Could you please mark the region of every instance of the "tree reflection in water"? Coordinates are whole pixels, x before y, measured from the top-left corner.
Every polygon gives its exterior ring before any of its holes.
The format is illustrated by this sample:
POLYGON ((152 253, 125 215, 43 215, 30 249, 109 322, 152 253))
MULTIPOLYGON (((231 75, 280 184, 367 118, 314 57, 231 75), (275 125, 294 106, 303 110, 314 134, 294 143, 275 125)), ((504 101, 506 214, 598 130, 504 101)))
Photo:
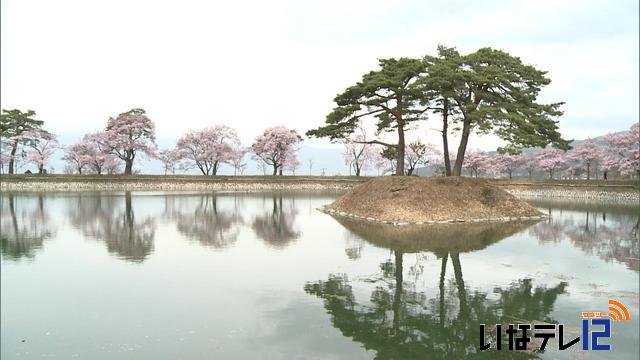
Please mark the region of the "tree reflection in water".
POLYGON ((287 246, 293 241, 300 237, 300 233, 295 227, 295 219, 297 215, 297 210, 294 203, 290 203, 290 206, 284 207, 282 194, 272 195, 272 209, 261 215, 256 217, 252 223, 252 227, 257 237, 262 239, 269 245, 276 248, 283 248, 287 246))
POLYGON ((460 253, 481 249, 527 227, 532 223, 488 224, 484 225, 431 227, 427 229, 411 227, 398 228, 387 225, 370 224, 344 219, 337 219, 350 231, 375 245, 391 249, 394 257, 379 265, 382 276, 358 281, 349 280, 346 274, 330 274, 327 281, 308 282, 304 288, 307 293, 321 297, 334 325, 343 335, 363 344, 366 349, 376 351, 379 359, 417 359, 432 358, 453 359, 474 356, 490 358, 503 357, 531 357, 531 352, 516 353, 512 352, 478 352, 479 324, 502 324, 518 322, 555 322, 550 316, 557 296, 565 292, 568 283, 562 282, 551 288, 540 286, 534 287, 531 279, 518 279, 508 286, 493 289, 498 300, 490 300, 487 293, 477 290, 469 291, 464 282, 460 253), (418 290, 417 284, 421 282, 422 273, 413 269, 408 273, 415 275, 411 279, 404 278, 404 253, 431 251, 441 260, 438 298, 428 299, 426 293, 418 290), (357 300, 353 290, 354 285, 362 286, 372 282, 376 285, 368 299, 357 300), (455 278, 447 287, 445 283, 448 258, 452 263, 455 278))
POLYGON ((637 207, 632 207, 620 205, 609 205, 555 201, 538 201, 533 204, 547 209, 552 216, 548 219, 532 227, 528 232, 542 242, 558 242, 566 238, 570 240, 572 245, 586 253, 595 255, 608 262, 615 261, 625 264, 631 270, 640 271, 640 244, 639 240, 640 212, 637 207))
POLYGON ((55 235, 55 229, 50 220, 49 213, 45 210, 44 197, 42 193, 37 195, 35 204, 28 198, 22 196, 20 201, 16 201, 16 195, 9 193, 0 197, 1 202, 0 235, 0 253, 3 259, 18 260, 25 258, 31 259, 42 246, 44 241, 55 235))
POLYGON ((176 202, 175 196, 169 196, 165 197, 166 211, 175 222, 179 232, 190 239, 198 241, 201 245, 216 248, 223 248, 231 245, 237 241, 240 230, 239 225, 243 223, 243 219, 239 211, 238 204, 238 197, 234 195, 234 206, 232 210, 224 210, 219 208, 218 203, 218 197, 214 194, 206 194, 199 196, 196 207, 190 201, 180 202, 176 202))
POLYGON ((156 224, 152 217, 147 217, 141 220, 136 219, 130 192, 126 192, 124 196, 120 196, 96 194, 78 195, 75 206, 70 207, 68 217, 72 226, 81 230, 84 235, 105 242, 108 251, 122 259, 134 262, 143 262, 153 250, 156 224), (124 209, 121 208, 124 201, 124 209))

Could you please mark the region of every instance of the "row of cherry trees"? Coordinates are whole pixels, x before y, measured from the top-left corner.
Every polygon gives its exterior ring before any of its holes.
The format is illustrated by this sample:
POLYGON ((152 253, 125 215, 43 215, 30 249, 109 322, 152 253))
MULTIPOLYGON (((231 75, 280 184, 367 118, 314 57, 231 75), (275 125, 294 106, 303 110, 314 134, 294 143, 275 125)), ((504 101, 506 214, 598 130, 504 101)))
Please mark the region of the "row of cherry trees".
POLYGON ((301 137, 296 131, 280 126, 273 127, 264 131, 249 148, 243 148, 235 130, 225 125, 218 125, 188 132, 179 138, 174 148, 159 150, 155 141, 155 125, 143 109, 136 108, 108 119, 105 130, 87 134, 77 143, 64 147, 60 145, 55 135, 42 129, 43 121, 34 119, 35 111, 3 110, 2 119, 2 143, 0 161, 8 164, 9 173, 15 173, 17 160, 24 160, 37 166, 40 174, 45 172, 45 167, 57 149, 64 149, 63 159, 68 163, 64 172, 82 174, 115 174, 122 171, 126 176, 133 173, 134 162, 142 157, 160 160, 163 164, 165 173, 174 173, 178 169, 185 170, 196 168, 204 175, 216 175, 223 164, 232 165, 236 174, 244 172, 246 164, 243 160, 246 154, 251 152, 254 159, 259 160, 263 168, 272 167, 272 175, 282 175, 283 171, 295 171, 300 165, 296 154, 301 137))
POLYGON ((204 175, 216 175, 221 165, 226 164, 232 166, 236 175, 243 173, 246 167, 244 160, 246 154, 251 152, 254 159, 259 160, 263 166, 270 166, 273 170, 272 175, 282 175, 284 169, 295 171, 299 167, 300 163, 297 158, 297 145, 302 140, 295 130, 288 129, 283 126, 278 126, 267 129, 257 138, 250 148, 243 148, 235 130, 225 125, 217 125, 198 130, 190 131, 179 138, 175 148, 159 151, 158 158, 163 164, 165 173, 175 173, 176 169, 188 169, 195 167, 204 175))
POLYGON ((567 178, 579 178, 584 177, 588 179, 601 177, 606 179, 608 173, 615 172, 622 176, 628 176, 635 177, 639 175, 640 167, 640 132, 638 124, 634 124, 628 131, 608 135, 598 140, 589 139, 577 145, 571 150, 566 152, 550 147, 535 151, 517 154, 496 154, 492 156, 485 152, 476 150, 469 153, 465 159, 463 168, 467 170, 470 176, 496 177, 504 174, 511 178, 516 171, 525 171, 530 179, 534 171, 544 171, 550 179, 561 176, 567 178))
MULTIPOLYGON (((515 173, 526 173, 530 179, 536 171, 543 171, 551 179, 560 175, 569 178, 584 177, 590 179, 594 177, 598 178, 600 173, 604 178, 607 172, 613 171, 623 176, 637 176, 640 168, 640 132, 638 124, 634 124, 628 131, 608 135, 597 140, 589 139, 575 146, 575 148, 567 152, 551 147, 523 152, 518 154, 500 153, 491 154, 480 150, 470 150, 463 161, 463 168, 469 176, 493 178, 503 176, 512 178, 515 173)), ((395 153, 384 147, 368 143, 366 131, 360 126, 346 139, 343 155, 345 163, 357 177, 364 171, 376 169, 378 174, 392 173, 396 167, 395 153)), ((412 175, 417 167, 430 165, 438 173, 444 173, 445 166, 442 151, 432 144, 418 140, 405 145, 405 174, 412 175)), ((449 161, 455 161, 456 153, 449 153, 449 161)))
MULTIPOLYGON (((86 134, 79 142, 63 148, 54 134, 42 129, 43 122, 33 119, 35 112, 30 111, 23 113, 18 110, 2 110, 2 149, 0 160, 9 164, 9 173, 13 173, 18 158, 35 164, 39 173, 45 172, 45 167, 57 149, 65 149, 63 158, 68 164, 67 172, 101 174, 132 173, 135 159, 142 157, 160 159, 166 173, 196 168, 204 175, 216 175, 223 164, 233 167, 235 175, 244 173, 246 166, 244 158, 250 152, 264 172, 270 166, 272 175, 282 175, 283 171, 294 172, 300 165, 297 155, 298 145, 303 138, 295 131, 279 126, 266 129, 249 148, 242 147, 236 131, 225 125, 218 125, 188 132, 179 137, 174 148, 159 150, 155 142, 155 124, 142 109, 133 109, 109 119, 103 131, 86 134)), ((563 177, 575 177, 586 175, 587 179, 613 170, 623 176, 637 176, 640 166, 640 131, 637 123, 627 131, 608 135, 597 140, 587 140, 568 152, 549 147, 519 154, 490 154, 479 150, 469 151, 462 165, 471 177, 496 177, 503 174, 511 178, 515 172, 527 172, 530 178, 535 171, 544 171, 550 179, 562 172, 563 177)), ((344 141, 343 159, 353 175, 359 176, 375 168, 378 175, 392 173, 397 167, 395 149, 371 143, 364 128, 360 124, 344 141)), ((413 175, 417 167, 430 165, 438 172, 444 172, 446 156, 434 145, 417 140, 404 145, 404 166, 406 175, 413 175)), ((455 161, 456 154, 450 152, 448 161, 455 161)))
POLYGON ((74 166, 76 171, 81 174, 85 167, 100 175, 103 169, 108 169, 120 159, 125 165, 124 174, 131 174, 134 160, 139 153, 149 158, 156 158, 162 162, 165 174, 174 173, 178 170, 198 169, 203 175, 216 175, 223 164, 232 166, 236 175, 244 172, 246 165, 243 159, 247 153, 251 152, 254 158, 273 168, 273 175, 282 175, 283 170, 295 170, 300 164, 296 155, 297 145, 302 139, 297 133, 282 126, 271 127, 258 137, 250 148, 242 147, 236 131, 231 127, 224 125, 217 125, 187 132, 180 137, 173 148, 159 150, 155 144, 154 125, 141 109, 135 109, 109 120, 105 131, 86 135, 82 141, 67 148, 64 159, 74 166))

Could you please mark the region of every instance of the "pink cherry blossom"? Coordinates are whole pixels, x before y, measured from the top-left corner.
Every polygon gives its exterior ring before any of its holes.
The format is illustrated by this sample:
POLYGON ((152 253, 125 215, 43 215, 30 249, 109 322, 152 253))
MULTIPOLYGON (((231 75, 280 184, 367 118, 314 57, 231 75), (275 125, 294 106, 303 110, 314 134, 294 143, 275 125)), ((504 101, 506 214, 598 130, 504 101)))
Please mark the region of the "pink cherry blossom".
POLYGON ((247 153, 247 149, 239 147, 232 153, 230 164, 234 167, 234 175, 242 175, 247 165, 244 158, 247 153))
POLYGON ((463 168, 470 171, 471 176, 479 177, 479 175, 494 176, 497 171, 495 165, 494 161, 485 151, 479 150, 472 150, 467 152, 464 159, 463 168))
POLYGON ((510 154, 496 154, 494 161, 494 171, 501 173, 503 172, 508 174, 509 179, 512 179, 513 172, 523 167, 525 160, 525 155, 521 154, 510 154))
POLYGON ((104 144, 110 153, 116 156, 125 162, 125 167, 124 174, 128 176, 132 174, 134 160, 139 153, 143 153, 150 157, 154 157, 157 150, 155 142, 155 126, 152 120, 148 117, 143 109, 133 109, 119 115, 115 118, 109 118, 104 137, 104 144))
POLYGON ((283 168, 287 163, 291 164, 295 158, 297 150, 297 146, 302 139, 295 130, 290 130, 283 126, 277 126, 265 130, 263 134, 259 135, 252 146, 252 150, 254 154, 254 158, 263 161, 264 163, 273 167, 273 175, 282 174, 283 168))
POLYGON ((345 165, 348 165, 350 169, 350 174, 352 169, 355 176, 360 176, 362 172, 371 168, 375 156, 376 148, 373 144, 363 143, 367 141, 367 135, 366 131, 362 125, 358 125, 353 133, 345 140, 344 145, 343 157, 345 165))
POLYGON ((180 152, 182 158, 193 162, 203 175, 216 175, 220 165, 224 163, 231 164, 240 146, 240 142, 235 130, 225 125, 217 125, 199 130, 188 132, 179 139, 177 143, 177 148, 180 152))
POLYGON ((567 157, 572 173, 575 174, 576 171, 585 170, 587 175, 587 179, 590 179, 592 169, 597 171, 597 167, 602 161, 604 157, 603 147, 595 141, 591 139, 589 139, 584 142, 575 146, 575 148, 570 151, 567 157))
POLYGON ((535 158, 537 161, 539 167, 549 173, 549 179, 553 179, 554 172, 558 170, 565 164, 566 160, 563 151, 549 146, 536 153, 535 158))
POLYGON ((606 169, 617 170, 622 175, 640 176, 640 125, 635 122, 628 131, 620 133, 607 135, 605 139, 606 143, 606 148, 603 165, 606 169))
POLYGON ((44 168, 54 153, 59 147, 57 136, 41 129, 35 129, 24 132, 20 136, 21 140, 29 149, 26 154, 26 160, 33 163, 37 166, 39 175, 40 174, 44 173, 44 168))
POLYGON ((176 168, 181 158, 180 150, 174 149, 165 149, 158 152, 158 159, 163 163, 164 173, 166 176, 168 173, 175 174, 176 168))

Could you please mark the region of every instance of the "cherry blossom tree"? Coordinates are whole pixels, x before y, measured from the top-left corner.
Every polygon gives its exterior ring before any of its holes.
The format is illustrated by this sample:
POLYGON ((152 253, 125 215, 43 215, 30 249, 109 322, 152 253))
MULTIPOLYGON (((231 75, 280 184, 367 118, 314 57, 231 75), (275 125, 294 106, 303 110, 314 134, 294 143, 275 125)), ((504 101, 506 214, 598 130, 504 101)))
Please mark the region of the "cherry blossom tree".
POLYGON ((12 154, 12 145, 14 144, 6 139, 2 138, 0 140, 0 174, 4 173, 5 169, 5 164, 9 164, 10 162, 14 157, 12 154))
POLYGON ((411 176, 419 164, 425 165, 430 162, 430 158, 435 158, 442 156, 442 152, 434 145, 430 143, 423 143, 419 140, 411 142, 406 146, 405 153, 405 163, 406 175, 411 176))
POLYGON ((506 153, 502 154, 497 154, 494 160, 495 162, 495 170, 499 172, 506 172, 511 180, 513 176, 513 172, 521 168, 524 164, 524 156, 521 154, 513 154, 506 153))
POLYGON ((476 179, 480 174, 493 174, 493 160, 485 151, 479 150, 472 150, 467 153, 464 160, 463 168, 469 170, 471 177, 475 175, 476 179))
POLYGON ((591 169, 595 169, 597 175, 597 167, 603 159, 604 155, 602 145, 591 139, 589 139, 578 145, 576 145, 574 149, 570 151, 567 157, 567 160, 573 163, 572 170, 586 170, 587 180, 590 180, 591 169))
POLYGON ((218 125, 198 130, 188 132, 179 139, 177 143, 177 147, 183 158, 193 162, 203 175, 216 175, 220 165, 224 163, 231 164, 240 146, 240 142, 235 130, 225 125, 218 125))
POLYGON ((553 179, 554 172, 562 167, 565 163, 564 152, 558 149, 549 146, 536 153, 536 159, 539 167, 549 173, 549 179, 553 179))
POLYGON ((297 159, 297 157, 294 153, 293 156, 288 157, 286 161, 285 160, 284 169, 290 171, 291 171, 294 176, 297 169, 301 166, 301 162, 297 159))
POLYGON ((243 148, 240 148, 236 149, 231 159, 231 164, 234 168, 234 175, 242 175, 247 165, 245 161, 244 162, 244 158, 247 152, 247 150, 243 148))
POLYGON ((273 167, 273 175, 282 174, 283 168, 296 154, 297 146, 302 139, 295 130, 290 130, 283 126, 277 126, 265 130, 263 134, 259 135, 252 146, 252 150, 254 154, 254 158, 262 161, 266 164, 273 167))
POLYGON ((84 135, 82 143, 86 151, 84 155, 84 159, 87 163, 91 172, 100 175, 104 173, 112 175, 121 170, 116 157, 112 153, 108 143, 109 139, 107 132, 97 132, 84 135))
POLYGON ((533 153, 529 152, 530 153, 523 153, 520 155, 522 163, 522 168, 527 171, 529 180, 530 179, 532 179, 533 173, 538 167, 538 160, 536 154, 537 153, 533 153))
POLYGON ((158 152, 158 159, 162 162, 165 176, 169 173, 175 174, 176 168, 181 158, 180 150, 174 149, 165 149, 158 152))
POLYGON ((133 164, 136 157, 140 152, 150 157, 155 157, 157 147, 155 143, 155 126, 152 120, 148 117, 143 109, 135 108, 127 112, 122 113, 115 118, 109 118, 104 137, 104 144, 110 153, 125 162, 124 175, 131 175, 133 170, 133 164))
POLYGON ((89 146, 86 142, 82 141, 65 148, 65 155, 61 158, 64 160, 71 166, 71 173, 76 172, 81 175, 84 168, 90 164, 89 157, 90 150, 89 146))
POLYGON ((37 166, 39 174, 43 174, 45 170, 44 169, 51 157, 59 146, 57 136, 47 131, 40 129, 27 130, 20 136, 22 141, 29 149, 26 154, 27 161, 34 163, 37 166))
POLYGON ((621 175, 628 175, 640 177, 640 125, 635 122, 628 131, 620 133, 607 135, 605 139, 606 143, 606 154, 604 160, 605 167, 609 169, 615 169, 619 171, 621 175))
POLYGON ((344 141, 345 148, 343 152, 344 163, 350 167, 350 174, 352 169, 355 175, 356 176, 360 176, 362 171, 366 170, 370 167, 375 156, 375 145, 368 143, 368 139, 366 130, 360 122, 356 127, 355 131, 347 137, 344 141))

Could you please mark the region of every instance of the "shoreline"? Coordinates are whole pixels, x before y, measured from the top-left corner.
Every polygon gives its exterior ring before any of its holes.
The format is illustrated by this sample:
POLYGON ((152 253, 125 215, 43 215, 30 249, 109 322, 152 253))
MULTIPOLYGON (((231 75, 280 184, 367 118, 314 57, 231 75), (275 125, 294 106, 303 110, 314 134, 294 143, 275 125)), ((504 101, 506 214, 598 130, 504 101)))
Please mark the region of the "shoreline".
MULTIPOLYGON (((91 176, 49 175, 45 176, 31 175, 2 175, 0 179, 0 191, 23 192, 45 191, 58 192, 91 191, 240 191, 244 192, 279 191, 347 191, 367 181, 372 178, 305 176, 218 176, 214 177, 194 176, 176 176, 136 175, 128 177, 120 176, 91 176)), ((487 180, 520 199, 576 199, 603 202, 628 203, 640 204, 640 192, 631 181, 603 183, 603 182, 580 183, 575 181, 547 181, 541 180, 523 181, 487 180)))

